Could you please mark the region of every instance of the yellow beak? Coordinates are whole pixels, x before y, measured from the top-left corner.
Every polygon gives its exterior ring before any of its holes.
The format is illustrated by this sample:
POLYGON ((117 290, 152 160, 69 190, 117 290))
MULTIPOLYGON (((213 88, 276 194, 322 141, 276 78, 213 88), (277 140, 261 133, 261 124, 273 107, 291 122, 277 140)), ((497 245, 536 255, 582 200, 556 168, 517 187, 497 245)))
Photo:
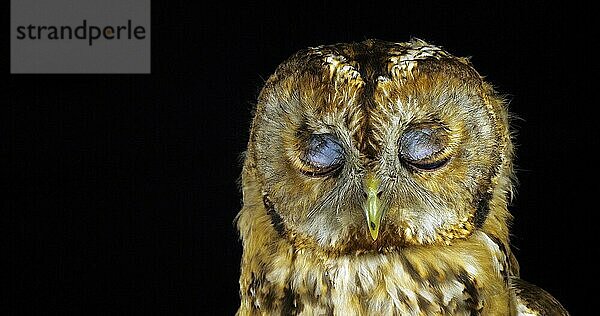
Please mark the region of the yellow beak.
POLYGON ((378 194, 379 194, 379 187, 381 182, 382 181, 372 174, 370 173, 365 177, 364 189, 367 195, 367 199, 365 203, 364 207, 367 223, 371 236, 374 241, 377 239, 380 226, 383 215, 383 212, 378 194))

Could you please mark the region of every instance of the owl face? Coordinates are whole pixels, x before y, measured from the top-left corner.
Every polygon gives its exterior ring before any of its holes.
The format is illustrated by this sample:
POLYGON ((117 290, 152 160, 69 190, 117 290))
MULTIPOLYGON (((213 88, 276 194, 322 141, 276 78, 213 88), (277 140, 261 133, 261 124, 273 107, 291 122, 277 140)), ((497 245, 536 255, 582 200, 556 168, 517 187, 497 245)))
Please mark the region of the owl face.
POLYGON ((248 158, 255 166, 266 209, 279 232, 300 247, 312 247, 339 253, 382 251, 423 244, 451 243, 453 239, 466 237, 486 223, 490 203, 503 199, 510 190, 510 163, 511 149, 506 110, 502 101, 465 59, 454 57, 441 49, 416 39, 408 43, 390 43, 371 40, 359 43, 324 46, 301 51, 279 66, 261 91, 251 134, 248 158))

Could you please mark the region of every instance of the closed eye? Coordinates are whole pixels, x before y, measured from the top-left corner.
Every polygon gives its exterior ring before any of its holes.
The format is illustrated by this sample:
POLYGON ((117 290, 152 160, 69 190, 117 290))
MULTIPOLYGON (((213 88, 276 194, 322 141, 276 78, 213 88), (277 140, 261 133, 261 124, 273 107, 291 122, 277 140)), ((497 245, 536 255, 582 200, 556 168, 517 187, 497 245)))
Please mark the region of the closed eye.
POLYGON ((442 153, 447 145, 447 137, 441 128, 429 127, 410 129, 402 134, 400 141, 400 150, 399 155, 401 160, 413 167, 422 170, 434 170, 440 168, 449 161, 449 157, 443 157, 442 153))
POLYGON ((305 172, 314 176, 320 176, 329 174, 339 168, 344 163, 345 153, 337 138, 331 134, 313 134, 309 137, 306 149, 305 154, 301 159, 309 168, 305 172))

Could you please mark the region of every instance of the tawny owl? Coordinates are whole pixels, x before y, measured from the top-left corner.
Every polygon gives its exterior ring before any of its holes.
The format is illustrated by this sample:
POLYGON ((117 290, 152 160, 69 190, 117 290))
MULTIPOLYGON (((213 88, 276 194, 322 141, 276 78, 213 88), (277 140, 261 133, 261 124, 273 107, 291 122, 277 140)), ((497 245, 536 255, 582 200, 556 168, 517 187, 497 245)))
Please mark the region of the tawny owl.
POLYGON ((415 39, 405 43, 392 43, 376 40, 316 47, 302 50, 280 65, 268 80, 259 96, 242 174, 243 207, 237 219, 244 249, 241 265, 239 315, 568 315, 560 303, 545 291, 519 279, 518 264, 510 250, 508 225, 511 219, 507 206, 513 190, 512 147, 507 108, 502 98, 474 69, 468 59, 455 57, 439 47, 415 39))

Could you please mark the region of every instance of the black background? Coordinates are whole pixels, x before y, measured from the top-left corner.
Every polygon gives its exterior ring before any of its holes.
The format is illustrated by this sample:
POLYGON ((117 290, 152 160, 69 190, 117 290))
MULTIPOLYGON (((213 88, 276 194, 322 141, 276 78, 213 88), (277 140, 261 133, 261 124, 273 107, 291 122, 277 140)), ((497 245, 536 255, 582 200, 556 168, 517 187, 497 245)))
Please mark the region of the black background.
POLYGON ((597 147, 592 99, 585 96, 594 81, 585 74, 598 72, 590 45, 598 41, 590 35, 594 22, 586 8, 540 3, 502 5, 490 3, 458 7, 452 2, 438 2, 430 6, 404 3, 304 4, 274 7, 245 4, 209 4, 192 6, 192 2, 152 1, 152 75, 10 75, 6 63, 8 112, 4 116, 9 137, 2 147, 12 161, 3 177, 9 180, 4 189, 11 198, 4 200, 9 211, 7 229, 9 276, 13 277, 7 302, 18 313, 59 311, 70 314, 150 313, 167 315, 234 314, 238 303, 238 279, 241 248, 233 222, 242 202, 237 180, 241 171, 240 156, 246 145, 253 104, 263 82, 281 61, 303 47, 373 38, 403 42, 414 36, 430 41, 459 56, 472 56, 473 65, 502 92, 510 95, 516 133, 518 192, 511 209, 515 216, 512 239, 523 277, 553 293, 574 315, 583 312, 590 296, 579 285, 592 282, 586 264, 592 250, 584 233, 592 230, 592 217, 597 208, 586 201, 595 198, 596 185, 587 184, 595 163, 589 148, 597 147))

